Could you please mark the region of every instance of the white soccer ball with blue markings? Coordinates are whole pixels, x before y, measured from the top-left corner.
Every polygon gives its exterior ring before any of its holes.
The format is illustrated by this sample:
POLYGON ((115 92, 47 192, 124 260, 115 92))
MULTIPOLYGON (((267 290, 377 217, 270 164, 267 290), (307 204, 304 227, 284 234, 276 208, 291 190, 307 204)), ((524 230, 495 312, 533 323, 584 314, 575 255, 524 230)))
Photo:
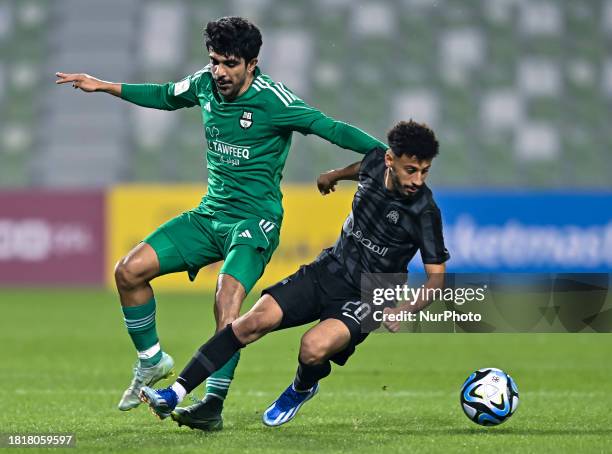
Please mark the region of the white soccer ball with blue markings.
POLYGON ((509 419, 516 410, 519 403, 519 395, 517 385, 511 377, 502 370, 494 368, 484 368, 476 371, 469 376, 462 387, 460 397, 462 409, 468 418, 479 425, 487 426, 498 425, 509 419))

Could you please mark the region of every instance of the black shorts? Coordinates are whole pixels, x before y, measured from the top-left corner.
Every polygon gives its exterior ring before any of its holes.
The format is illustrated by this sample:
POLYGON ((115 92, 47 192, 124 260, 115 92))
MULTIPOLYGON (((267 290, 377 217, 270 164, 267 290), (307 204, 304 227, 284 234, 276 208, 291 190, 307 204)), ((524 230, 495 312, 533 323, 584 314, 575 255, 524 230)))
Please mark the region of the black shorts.
POLYGON ((361 319, 364 315, 359 289, 357 289, 336 273, 341 272, 341 265, 324 252, 318 259, 307 265, 303 265, 297 272, 278 283, 263 290, 262 294, 269 294, 276 300, 283 312, 283 318, 277 330, 304 325, 317 320, 336 319, 344 323, 350 331, 351 340, 348 346, 342 351, 335 354, 330 360, 339 365, 344 365, 354 352, 356 345, 364 341, 368 334, 362 332, 361 319))

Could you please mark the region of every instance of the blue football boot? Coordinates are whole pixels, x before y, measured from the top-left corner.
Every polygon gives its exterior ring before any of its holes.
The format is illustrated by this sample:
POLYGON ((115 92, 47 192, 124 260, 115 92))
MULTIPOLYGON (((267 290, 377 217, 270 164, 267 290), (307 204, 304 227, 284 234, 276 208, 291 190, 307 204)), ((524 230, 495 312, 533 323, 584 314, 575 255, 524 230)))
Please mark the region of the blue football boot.
POLYGON ((297 414, 302 405, 316 395, 320 386, 316 383, 309 391, 299 392, 294 389, 293 384, 288 387, 279 397, 276 401, 271 404, 265 411, 263 415, 263 423, 268 426, 279 426, 292 420, 297 414))
POLYGON ((147 403, 153 413, 161 419, 167 418, 175 408, 178 403, 178 398, 174 390, 170 388, 161 389, 155 390, 149 387, 143 386, 140 392, 140 397, 141 401, 147 403))

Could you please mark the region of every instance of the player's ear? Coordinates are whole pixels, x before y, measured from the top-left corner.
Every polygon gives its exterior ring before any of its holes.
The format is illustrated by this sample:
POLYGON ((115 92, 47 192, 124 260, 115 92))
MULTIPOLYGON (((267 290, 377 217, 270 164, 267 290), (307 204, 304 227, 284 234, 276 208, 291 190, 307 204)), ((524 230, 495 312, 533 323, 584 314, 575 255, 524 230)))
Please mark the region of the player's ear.
POLYGON ((248 72, 253 73, 257 65, 259 59, 255 58, 253 59, 247 63, 247 70, 248 72))
POLYGON ((386 167, 390 168, 392 166, 393 162, 393 156, 391 151, 389 150, 387 150, 384 158, 386 167))

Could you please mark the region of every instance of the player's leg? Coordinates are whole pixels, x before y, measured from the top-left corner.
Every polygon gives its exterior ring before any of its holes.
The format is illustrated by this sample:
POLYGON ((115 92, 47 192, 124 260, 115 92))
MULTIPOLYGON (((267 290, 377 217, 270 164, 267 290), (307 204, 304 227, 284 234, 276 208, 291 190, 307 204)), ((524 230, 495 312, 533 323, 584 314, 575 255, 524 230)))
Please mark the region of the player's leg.
POLYGON ((115 279, 120 298, 125 323, 131 339, 137 351, 138 362, 134 369, 134 375, 132 381, 124 393, 118 405, 119 409, 124 411, 129 410, 139 405, 140 401, 138 395, 141 387, 145 385, 151 385, 172 373, 173 359, 162 351, 157 333, 155 315, 156 303, 150 281, 160 273, 160 266, 157 254, 151 245, 143 242, 138 245, 117 263, 115 270, 115 279))
MULTIPOLYGON (((215 315, 218 331, 237 318, 242 301, 262 275, 266 266, 278 244, 278 230, 277 226, 263 219, 248 219, 234 224, 226 224, 230 228, 225 234, 224 250, 225 260, 220 273, 215 303, 215 315)), ((221 424, 221 413, 240 357, 238 351, 223 367, 210 376, 206 384, 206 395, 202 401, 190 407, 190 410, 211 420, 211 428, 218 429, 221 424)), ((200 428, 205 430, 201 424, 200 428)))
MULTIPOLYGON (((239 317, 240 309, 247 293, 242 283, 231 274, 219 273, 215 295, 214 312, 216 324, 216 332, 219 332, 239 317)), ((223 404, 226 397, 240 357, 238 349, 228 360, 206 383, 206 395, 203 401, 210 401, 210 410, 214 413, 221 413, 223 404)), ((251 261, 251 266, 262 267, 261 260, 253 254, 251 248, 242 245, 242 248, 249 248, 245 251, 235 249, 228 258, 234 260, 243 255, 247 262, 251 261)))
MULTIPOLYGON (((260 299, 249 312, 232 323, 232 329, 223 328, 208 342, 202 346, 171 388, 156 391, 149 388, 143 389, 145 399, 149 401, 152 408, 161 417, 165 417, 173 406, 188 392, 192 390, 214 370, 223 366, 241 347, 258 339, 271 330, 303 325, 319 319, 321 313, 318 302, 321 300, 316 283, 316 266, 312 264, 303 267, 293 275, 277 284, 264 290, 260 299)), ((209 399, 185 408, 176 408, 171 417, 181 425, 204 430, 212 430, 220 426, 213 423, 219 420, 218 415, 212 412, 209 399)))
POLYGON ((221 258, 221 252, 206 237, 206 225, 195 225, 191 213, 184 213, 163 225, 150 235, 127 255, 118 262, 115 271, 115 279, 128 332, 137 351, 139 360, 135 368, 132 382, 125 392, 119 404, 120 410, 128 410, 140 404, 139 393, 142 386, 151 385, 170 374, 173 366, 172 358, 161 349, 156 328, 156 302, 151 284, 151 280, 158 276, 181 271, 195 271, 200 265, 216 261, 221 258), (179 250, 179 243, 183 245, 183 251, 198 251, 189 257, 195 265, 191 267, 184 258, 186 253, 179 250))
MULTIPOLYGON (((238 318, 241 306, 246 296, 263 273, 267 262, 266 256, 260 251, 250 245, 236 244, 228 253, 219 275, 215 297, 214 311, 217 333, 238 318)), ((238 349, 222 367, 212 373, 206 382, 206 394, 202 401, 190 406, 189 411, 198 417, 200 421, 209 420, 208 429, 202 422, 198 427, 203 430, 218 430, 222 428, 222 414, 224 402, 226 398, 240 358, 240 353, 238 349)))
MULTIPOLYGON (((283 311, 271 295, 263 295, 251 310, 233 322, 217 332, 212 338, 200 347, 192 359, 181 373, 174 384, 167 389, 155 390, 145 386, 142 391, 143 400, 149 403, 154 412, 162 419, 168 416, 175 406, 182 401, 186 394, 190 393, 208 377, 216 371, 226 366, 229 360, 244 346, 255 341, 279 326, 283 317, 283 311)), ((171 417, 180 424, 205 430, 214 430, 213 423, 217 415, 209 412, 200 403, 186 408, 177 408, 171 417)))
MULTIPOLYGON (((160 264, 155 248, 146 242, 141 242, 116 264, 115 271, 115 280, 126 325, 129 334, 138 352, 139 363, 143 367, 151 367, 160 361, 162 354, 155 324, 155 300, 153 290, 149 282, 160 273, 160 264)), ((159 248, 164 239, 155 238, 154 243, 159 248)))
POLYGON ((220 330, 206 343, 202 345, 191 361, 178 377, 177 382, 182 385, 188 394, 209 376, 223 367, 232 356, 241 348, 259 339, 280 325, 283 315, 283 311, 271 295, 264 294, 248 312, 220 330))
MULTIPOLYGON (((217 334, 223 334, 221 338, 226 341, 228 346, 235 346, 233 353, 225 363, 220 365, 202 377, 198 384, 208 377, 206 395, 202 401, 184 409, 193 419, 197 419, 199 429, 204 430, 221 430, 223 425, 222 413, 224 401, 226 397, 240 357, 240 346, 234 342, 234 335, 231 329, 222 330, 238 318, 242 303, 246 295, 251 289, 262 274, 267 262, 266 258, 262 251, 246 244, 236 244, 228 253, 218 279, 215 296, 214 313, 217 326, 217 334)), ((170 399, 173 394, 169 392, 158 405, 156 401, 163 391, 157 394, 152 390, 145 390, 140 397, 148 403, 157 415, 163 418, 169 415, 171 410, 181 401, 185 393, 179 383, 173 385, 178 396, 178 400, 170 399)), ((196 368, 195 363, 186 369, 197 371, 198 376, 203 372, 196 368)))
POLYGON ((293 383, 282 393, 280 397, 267 408, 263 415, 263 423, 269 426, 279 426, 293 419, 303 404, 312 398, 318 391, 318 382, 329 375, 331 371, 330 358, 347 348, 351 341, 351 333, 348 327, 339 320, 330 318, 322 321, 305 333, 301 340, 300 350, 298 359, 299 365, 293 383))
POLYGON ((305 392, 310 390, 319 380, 328 376, 331 370, 330 358, 337 353, 346 349, 351 340, 351 335, 349 330, 345 324, 339 320, 335 319, 326 319, 321 322, 304 334, 301 340, 298 360, 299 364, 293 384, 295 390, 299 392, 305 392))

